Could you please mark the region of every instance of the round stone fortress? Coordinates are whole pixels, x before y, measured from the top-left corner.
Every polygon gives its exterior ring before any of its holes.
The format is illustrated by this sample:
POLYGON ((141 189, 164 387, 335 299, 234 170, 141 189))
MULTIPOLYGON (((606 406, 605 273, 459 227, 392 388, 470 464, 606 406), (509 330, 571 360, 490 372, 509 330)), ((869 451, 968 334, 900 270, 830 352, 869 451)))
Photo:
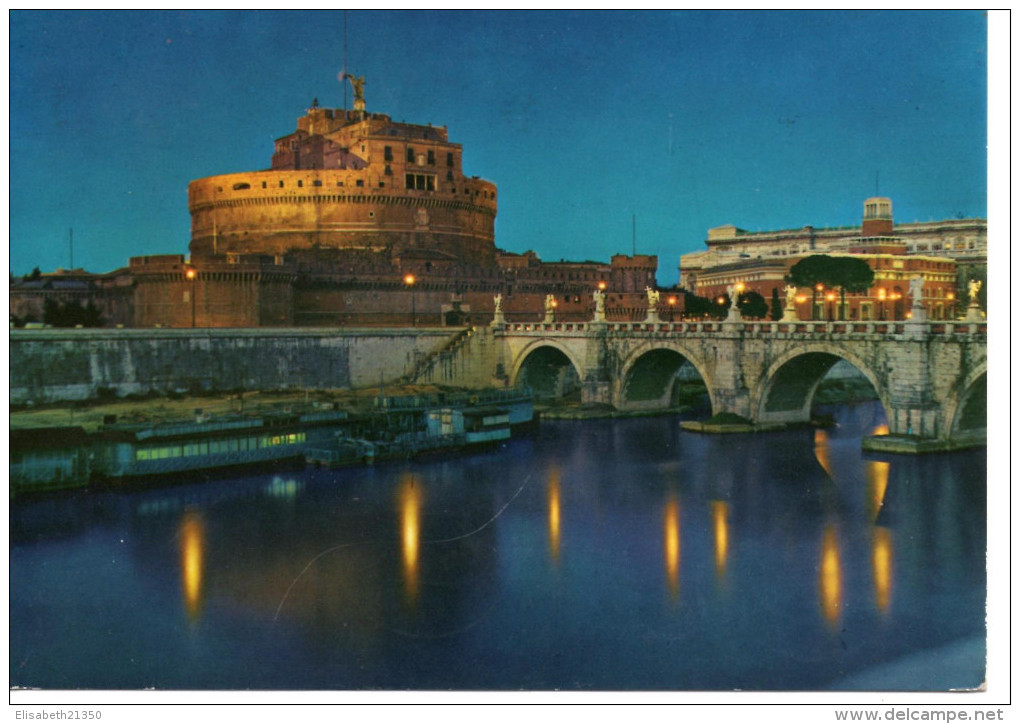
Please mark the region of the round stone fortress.
POLYGON ((387 115, 320 108, 316 102, 298 122, 297 131, 277 140, 270 170, 212 176, 189 183, 189 208, 192 219, 190 251, 193 257, 228 254, 264 254, 281 255, 304 249, 367 250, 399 254, 408 249, 428 249, 458 261, 485 266, 495 263, 494 223, 497 210, 496 187, 490 182, 462 175, 460 144, 449 143, 447 128, 393 122, 387 115))

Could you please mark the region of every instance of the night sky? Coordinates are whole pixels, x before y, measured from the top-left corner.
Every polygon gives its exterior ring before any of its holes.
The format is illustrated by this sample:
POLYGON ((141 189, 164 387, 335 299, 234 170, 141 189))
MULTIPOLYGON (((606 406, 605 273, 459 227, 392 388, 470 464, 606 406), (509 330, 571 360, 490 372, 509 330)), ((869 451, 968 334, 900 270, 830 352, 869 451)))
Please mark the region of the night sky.
MULTIPOLYGON (((413 123, 445 125, 464 149, 464 170, 498 185, 497 246, 513 251, 536 250, 544 260, 602 260, 632 250, 632 219, 636 218, 636 250, 659 255, 659 284, 675 284, 679 255, 702 249, 708 228, 731 223, 748 230, 858 225, 866 196, 892 196, 897 222, 986 215, 987 22, 982 12, 576 12, 350 11, 348 19, 348 71, 365 76, 367 109, 413 123)), ((68 228, 74 228, 74 266, 100 272, 126 265, 129 255, 188 252, 187 183, 202 176, 268 168, 275 138, 288 134, 314 98, 333 108, 343 105, 344 13, 332 12, 12 12, 10 16, 10 270, 17 274, 68 266, 68 228)))

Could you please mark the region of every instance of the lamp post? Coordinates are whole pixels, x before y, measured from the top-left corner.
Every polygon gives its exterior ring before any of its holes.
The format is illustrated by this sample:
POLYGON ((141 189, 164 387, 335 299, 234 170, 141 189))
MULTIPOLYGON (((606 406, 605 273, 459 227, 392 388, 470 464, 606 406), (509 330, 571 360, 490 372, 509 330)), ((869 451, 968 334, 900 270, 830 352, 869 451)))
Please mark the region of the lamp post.
POLYGON ((951 291, 947 293, 947 299, 949 303, 949 310, 948 319, 955 319, 955 293, 951 291))
POLYGON ((887 292, 883 287, 878 290, 879 308, 879 320, 884 322, 885 318, 885 304, 887 292))
POLYGON ((677 303, 677 296, 670 296, 667 301, 669 306, 670 313, 669 314, 670 318, 669 321, 671 322, 675 321, 675 307, 677 303))
MULTIPOLYGON (((807 298, 806 295, 796 295, 795 300, 796 304, 801 305, 806 302, 807 298)), ((797 317, 800 319, 800 314, 798 309, 797 317)))
POLYGON ((197 272, 194 267, 188 266, 185 270, 185 279, 191 282, 189 292, 191 311, 191 326, 193 329, 196 325, 196 306, 195 297, 196 285, 194 283, 197 277, 197 272))
POLYGON ((826 296, 826 300, 828 301, 828 320, 830 323, 834 321, 833 310, 833 303, 836 297, 835 293, 830 291, 826 296))
POLYGON ((416 292, 415 285, 416 279, 414 275, 410 273, 405 275, 404 280, 405 285, 411 290, 412 298, 412 326, 416 326, 416 292))
POLYGON ((812 304, 812 312, 811 316, 812 320, 823 317, 823 314, 819 313, 817 307, 817 297, 822 294, 824 290, 824 285, 821 283, 817 283, 813 289, 812 304))
POLYGON ((897 292, 893 292, 890 296, 894 306, 893 309, 893 320, 895 321, 897 317, 897 302, 902 298, 902 294, 897 292))

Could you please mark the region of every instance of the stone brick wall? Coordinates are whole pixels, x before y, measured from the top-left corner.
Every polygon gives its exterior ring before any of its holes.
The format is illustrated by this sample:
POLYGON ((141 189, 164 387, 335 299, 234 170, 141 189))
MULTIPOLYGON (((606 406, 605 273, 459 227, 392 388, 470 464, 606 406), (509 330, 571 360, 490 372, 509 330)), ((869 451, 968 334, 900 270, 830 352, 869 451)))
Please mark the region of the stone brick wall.
POLYGON ((369 387, 398 380, 448 344, 457 332, 434 329, 396 330, 365 329, 337 331, 283 329, 217 330, 10 330, 10 405, 94 399, 104 394, 117 396, 178 391, 221 391, 247 389, 321 389, 369 387))

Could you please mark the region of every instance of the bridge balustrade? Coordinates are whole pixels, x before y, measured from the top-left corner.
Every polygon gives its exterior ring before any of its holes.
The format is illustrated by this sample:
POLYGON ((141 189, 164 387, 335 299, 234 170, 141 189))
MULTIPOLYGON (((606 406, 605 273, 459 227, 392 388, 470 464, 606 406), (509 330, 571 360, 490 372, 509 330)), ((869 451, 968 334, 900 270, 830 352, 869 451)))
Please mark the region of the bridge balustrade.
MULTIPOLYGON (((507 334, 523 334, 541 336, 562 334, 583 335, 601 328, 610 334, 650 333, 658 335, 693 335, 738 333, 755 337, 778 336, 814 338, 838 336, 851 337, 882 335, 904 335, 907 331, 908 323, 875 321, 859 322, 800 321, 796 322, 725 322, 619 322, 587 323, 565 322, 507 323, 496 327, 495 331, 507 334)), ((983 336, 987 334, 987 323, 928 322, 925 331, 928 335, 945 336, 983 336)))

